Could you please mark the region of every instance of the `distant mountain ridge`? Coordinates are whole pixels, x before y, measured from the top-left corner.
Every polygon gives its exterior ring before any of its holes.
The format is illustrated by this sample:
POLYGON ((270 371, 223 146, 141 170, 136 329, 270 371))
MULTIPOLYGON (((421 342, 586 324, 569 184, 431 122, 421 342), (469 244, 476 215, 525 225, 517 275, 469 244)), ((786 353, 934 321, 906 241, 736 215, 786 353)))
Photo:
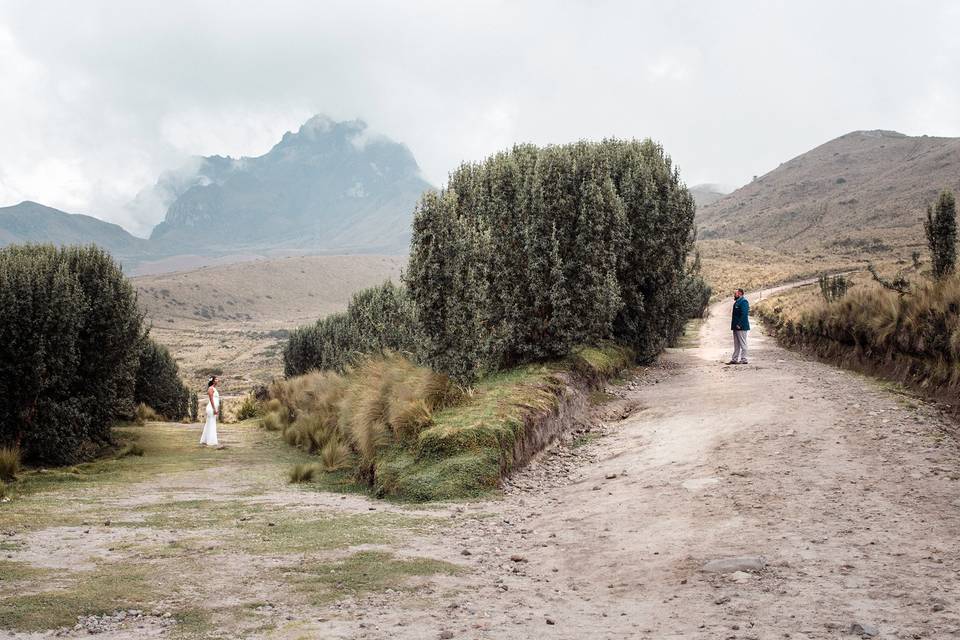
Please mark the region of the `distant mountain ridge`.
POLYGON ((106 222, 88 215, 68 213, 30 201, 25 201, 16 205, 0 208, 0 246, 17 243, 95 244, 105 249, 121 261, 143 255, 147 250, 148 241, 132 235, 118 225, 106 222))
POLYGON ((717 201, 732 191, 732 189, 723 187, 720 185, 708 183, 704 184, 698 184, 688 188, 693 196, 697 207, 700 208, 717 201))
POLYGON ((363 121, 335 122, 323 116, 313 117, 295 133, 288 132, 270 151, 262 156, 236 159, 217 156, 205 158, 198 175, 205 179, 181 192, 169 206, 165 220, 154 229, 149 240, 166 252, 176 249, 224 251, 276 248, 350 252, 403 252, 407 249, 414 206, 422 193, 432 187, 421 176, 419 166, 407 147, 381 136, 370 135, 363 121))
POLYGON ((923 244, 922 221, 926 205, 943 189, 960 190, 960 138, 909 136, 893 131, 853 131, 790 160, 738 190, 698 209, 699 238, 734 238, 763 247, 795 250, 880 251, 895 247, 906 249, 923 244))
POLYGON ((363 120, 336 122, 324 116, 314 116, 295 132, 288 132, 268 153, 257 157, 230 158, 219 155, 192 159, 185 167, 164 173, 152 188, 143 190, 130 205, 131 210, 167 203, 165 219, 154 228, 148 240, 138 239, 119 226, 85 215, 69 214, 31 201, 0 209, 0 244, 39 242, 58 244, 93 243, 104 247, 127 264, 185 254, 216 256, 239 254, 302 253, 357 253, 402 254, 407 251, 414 208, 422 192, 433 188, 421 175, 419 166, 407 146, 370 132, 363 120))

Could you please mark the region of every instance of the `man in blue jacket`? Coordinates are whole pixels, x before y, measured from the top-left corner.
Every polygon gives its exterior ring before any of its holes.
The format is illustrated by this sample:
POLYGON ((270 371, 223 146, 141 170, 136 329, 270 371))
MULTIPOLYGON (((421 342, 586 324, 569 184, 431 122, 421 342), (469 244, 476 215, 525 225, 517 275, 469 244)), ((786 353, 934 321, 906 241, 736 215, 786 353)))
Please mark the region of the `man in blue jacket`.
POLYGON ((747 341, 747 333, 750 329, 749 320, 749 304, 744 295, 743 289, 737 289, 734 293, 734 301, 731 326, 733 332, 734 342, 734 350, 732 358, 728 364, 748 364, 747 352, 748 348, 747 341))

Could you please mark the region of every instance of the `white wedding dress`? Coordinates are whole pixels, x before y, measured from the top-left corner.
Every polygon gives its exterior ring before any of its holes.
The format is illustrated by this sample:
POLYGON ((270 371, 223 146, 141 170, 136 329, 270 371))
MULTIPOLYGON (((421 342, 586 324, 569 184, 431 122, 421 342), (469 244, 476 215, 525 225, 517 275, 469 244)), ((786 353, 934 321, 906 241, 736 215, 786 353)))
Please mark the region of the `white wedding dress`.
POLYGON ((219 411, 220 403, 219 391, 214 387, 213 398, 213 402, 208 404, 206 408, 206 422, 201 436, 200 443, 210 446, 218 446, 217 429, 217 417, 214 413, 214 406, 219 411))

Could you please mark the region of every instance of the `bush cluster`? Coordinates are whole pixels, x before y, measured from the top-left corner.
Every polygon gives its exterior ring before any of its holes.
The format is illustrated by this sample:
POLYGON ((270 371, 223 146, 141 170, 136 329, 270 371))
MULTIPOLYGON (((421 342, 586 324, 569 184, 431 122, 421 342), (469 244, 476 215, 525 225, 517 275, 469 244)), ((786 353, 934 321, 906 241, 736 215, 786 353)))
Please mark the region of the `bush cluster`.
POLYGON ((694 201, 661 147, 651 142, 607 141, 550 147, 520 146, 479 163, 463 165, 451 175, 447 190, 424 196, 416 212, 406 281, 424 337, 423 362, 460 380, 473 380, 480 374, 528 362, 561 357, 577 345, 613 339, 631 347, 641 358, 650 358, 678 336, 691 308, 690 295, 699 300, 703 285, 688 273, 687 260, 694 238, 694 201))
POLYGON ((609 141, 548 147, 518 146, 478 164, 465 164, 452 174, 445 190, 423 194, 415 212, 409 264, 404 277, 405 289, 389 285, 359 294, 346 312, 293 332, 284 353, 287 376, 315 369, 341 370, 360 354, 389 348, 411 353, 417 361, 462 382, 472 382, 483 374, 526 363, 563 357, 578 345, 612 340, 624 343, 642 359, 651 358, 680 334, 686 318, 702 313, 711 292, 688 259, 694 240, 694 201, 662 148, 651 141, 609 141), (364 317, 365 308, 377 312, 364 317))
POLYGON ((134 396, 135 402, 145 404, 161 416, 169 420, 179 420, 189 415, 190 391, 181 380, 178 366, 167 348, 159 344, 149 337, 145 337, 140 348, 134 396))
POLYGON ((299 375, 316 369, 342 372, 348 365, 358 362, 363 355, 388 350, 413 354, 417 347, 412 305, 403 288, 389 281, 381 285, 365 289, 354 294, 346 312, 329 315, 310 325, 292 330, 283 352, 285 376, 299 375))
POLYGON ((91 454, 100 446, 110 442, 112 423, 119 417, 133 417, 138 376, 145 335, 135 290, 109 255, 98 247, 56 247, 41 245, 15 245, 0 249, 0 446, 18 447, 25 462, 57 464, 74 462, 91 454))

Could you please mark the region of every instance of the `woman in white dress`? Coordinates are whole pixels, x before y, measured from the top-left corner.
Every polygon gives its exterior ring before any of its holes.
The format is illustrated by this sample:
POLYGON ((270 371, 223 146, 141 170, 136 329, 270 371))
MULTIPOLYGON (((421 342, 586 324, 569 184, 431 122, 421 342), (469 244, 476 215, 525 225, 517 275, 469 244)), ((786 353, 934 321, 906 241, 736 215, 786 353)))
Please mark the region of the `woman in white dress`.
POLYGON ((206 409, 206 421, 200 441, 201 445, 213 446, 215 447, 219 446, 217 435, 217 416, 219 415, 220 401, 219 393, 217 387, 219 380, 217 376, 213 376, 209 379, 207 388, 208 402, 206 409))

